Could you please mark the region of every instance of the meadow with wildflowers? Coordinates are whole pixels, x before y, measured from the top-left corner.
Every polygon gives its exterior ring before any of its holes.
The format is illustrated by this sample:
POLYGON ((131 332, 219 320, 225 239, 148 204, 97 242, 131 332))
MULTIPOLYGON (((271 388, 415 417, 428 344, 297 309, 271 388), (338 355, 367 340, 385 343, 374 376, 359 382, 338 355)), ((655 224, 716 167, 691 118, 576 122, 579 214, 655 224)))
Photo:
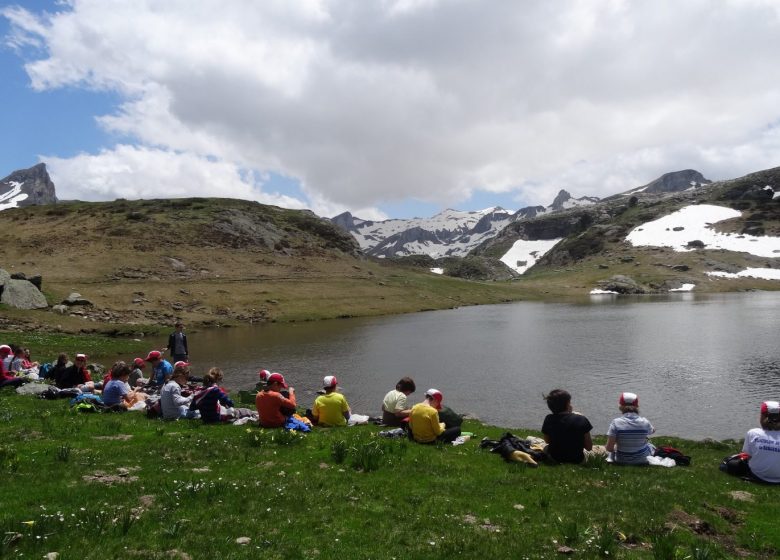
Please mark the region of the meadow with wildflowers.
MULTIPOLYGON (((779 488, 748 483, 717 471, 721 458, 739 449, 739 442, 698 442, 656 437, 656 443, 675 446, 694 458, 690 467, 616 467, 599 461, 585 466, 511 464, 479 447, 480 437, 498 438, 505 430, 468 420, 463 427, 476 436, 461 446, 429 446, 378 437, 379 427, 371 425, 340 429, 316 429, 308 434, 230 425, 207 426, 198 421, 165 422, 147 419, 143 413, 83 413, 70 411, 67 401, 43 401, 5 389, 0 394, 0 558, 41 558, 56 552, 58 558, 219 559, 506 558, 692 558, 775 558, 780 545, 776 522, 780 511, 779 488)), ((516 435, 539 435, 535 430, 515 430, 516 435)))

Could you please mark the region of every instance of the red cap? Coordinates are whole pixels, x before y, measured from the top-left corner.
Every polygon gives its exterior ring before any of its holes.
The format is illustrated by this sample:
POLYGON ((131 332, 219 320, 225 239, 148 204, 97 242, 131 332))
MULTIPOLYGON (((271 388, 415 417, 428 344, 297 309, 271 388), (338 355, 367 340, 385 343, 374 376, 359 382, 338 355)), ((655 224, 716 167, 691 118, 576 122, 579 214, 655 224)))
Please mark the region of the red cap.
POLYGON ((258 371, 258 375, 261 381, 266 382, 268 378, 271 374, 271 372, 265 369, 262 369, 258 371))
POLYGON ((624 392, 620 394, 619 405, 622 406, 631 406, 638 407, 639 405, 638 396, 634 393, 628 392, 624 392))
POLYGON ((441 404, 443 399, 443 394, 439 390, 431 388, 425 392, 425 397, 433 400, 437 404, 436 408, 441 408, 441 404))
POLYGON ((284 389, 288 387, 282 374, 278 373, 272 373, 267 379, 267 384, 270 385, 274 383, 280 383, 284 389))
POLYGON ((143 369, 145 366, 145 360, 139 357, 134 359, 133 364, 137 367, 143 369))
POLYGON ((764 401, 761 406, 761 414, 772 415, 776 415, 780 414, 780 402, 776 401, 764 401))
POLYGON ((75 355, 75 359, 77 360, 80 359, 87 360, 87 355, 82 353, 79 353, 75 355))
POLYGON ((190 367, 190 363, 183 361, 177 361, 174 365, 174 369, 190 367))
POLYGON ((162 354, 160 351, 154 350, 150 351, 145 360, 146 361, 158 360, 162 358, 162 354))
POLYGON ((0 345, 0 356, 7 356, 11 354, 12 350, 9 345, 0 345))

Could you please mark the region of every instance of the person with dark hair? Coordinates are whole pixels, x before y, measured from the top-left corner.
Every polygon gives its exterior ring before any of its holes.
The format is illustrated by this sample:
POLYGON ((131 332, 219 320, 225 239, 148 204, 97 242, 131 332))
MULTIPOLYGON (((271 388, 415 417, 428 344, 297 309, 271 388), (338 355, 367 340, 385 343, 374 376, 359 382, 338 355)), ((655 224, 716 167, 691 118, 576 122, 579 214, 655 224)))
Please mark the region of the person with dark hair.
POLYGON ((442 393, 436 389, 429 389, 425 394, 425 401, 413 406, 409 415, 409 426, 413 440, 422 443, 432 443, 437 442, 449 443, 455 440, 461 433, 460 427, 446 428, 444 423, 439 420, 438 412, 441 408, 443 399, 442 393))
POLYGON ((57 360, 49 372, 47 378, 54 380, 56 384, 58 380, 63 375, 65 371, 69 366, 69 358, 67 354, 63 352, 58 355, 57 360))
POLYGON ((74 363, 70 366, 65 368, 60 375, 54 378, 55 384, 59 389, 72 388, 77 388, 85 392, 92 392, 96 387, 95 383, 92 381, 90 372, 87 368, 87 355, 81 353, 76 354, 74 363))
POLYGON ((175 322, 175 331, 169 335, 167 347, 163 349, 163 352, 170 351, 171 357, 171 361, 175 363, 179 361, 188 362, 188 346, 186 334, 184 332, 184 324, 180 321, 175 322))
POLYGON ((412 409, 408 404, 408 396, 416 391, 416 387, 415 382, 409 377, 403 377, 396 385, 395 389, 388 392, 383 399, 382 408, 382 424, 389 426, 401 426, 408 417, 412 409))
POLYGON ((111 367, 111 378, 105 385, 102 395, 103 402, 108 406, 121 405, 125 408, 129 408, 138 402, 145 400, 146 395, 132 390, 128 382, 129 377, 131 373, 130 367, 123 361, 118 361, 111 367))
POLYGON ((619 399, 619 408, 622 415, 612 421, 607 432, 608 438, 606 449, 611 455, 613 461, 617 463, 640 465, 647 464, 647 457, 654 455, 655 447, 649 443, 648 437, 654 433, 655 429, 647 419, 639 415, 639 401, 636 393, 622 392, 619 399))
POLYGON ((563 389, 553 389, 545 398, 551 413, 544 418, 542 429, 544 439, 547 444, 545 451, 548 456, 557 462, 579 464, 596 455, 604 455, 606 452, 602 446, 593 446, 590 432, 593 427, 587 418, 579 413, 574 411, 571 402, 571 395, 563 389))
POLYGON ((196 410, 200 412, 200 416, 204 423, 217 423, 232 420, 232 416, 225 413, 225 407, 234 407, 234 403, 218 384, 223 380, 224 375, 220 368, 212 367, 209 371, 203 378, 203 387, 195 392, 193 399, 189 407, 191 411, 196 410))
POLYGON ((754 428, 748 431, 743 444, 742 453, 736 469, 727 469, 728 473, 754 478, 760 481, 773 484, 780 484, 780 401, 766 401, 761 404, 759 420, 760 428, 754 428))

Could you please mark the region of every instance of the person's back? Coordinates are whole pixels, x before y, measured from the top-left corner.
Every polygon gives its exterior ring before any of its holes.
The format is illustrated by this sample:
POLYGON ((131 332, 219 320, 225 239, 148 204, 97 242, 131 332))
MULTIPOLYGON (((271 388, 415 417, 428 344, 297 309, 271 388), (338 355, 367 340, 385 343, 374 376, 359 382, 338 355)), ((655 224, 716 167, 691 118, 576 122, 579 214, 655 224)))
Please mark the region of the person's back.
POLYGON ((103 402, 108 406, 120 404, 124 401, 124 396, 130 392, 130 388, 127 383, 119 379, 112 378, 105 386, 103 390, 102 397, 103 402))
POLYGON ((273 373, 269 376, 266 389, 259 392, 256 397, 256 407, 258 412, 260 426, 267 428, 276 428, 284 426, 290 414, 292 414, 297 406, 294 389, 289 387, 290 395, 289 399, 284 397, 280 391, 288 387, 282 375, 278 373, 273 373))
POLYGON ((173 376, 163 387, 161 391, 160 398, 161 415, 164 419, 171 420, 188 417, 188 410, 192 397, 185 397, 182 395, 181 388, 186 383, 188 371, 184 368, 174 370, 173 376))
POLYGON ((389 426, 402 426, 408 418, 411 410, 408 404, 408 396, 416 391, 416 386, 413 380, 409 377, 403 377, 396 385, 395 389, 388 392, 383 399, 382 406, 382 424, 389 426))
POLYGON ((780 404, 776 401, 766 401, 761 405, 760 427, 749 430, 745 438, 742 452, 750 455, 749 462, 749 468, 753 475, 765 482, 776 484, 780 482, 780 404))
POLYGON ((323 387, 327 394, 318 396, 315 400, 312 412, 317 425, 334 427, 345 426, 350 413, 350 409, 346 399, 342 394, 336 392, 337 380, 335 376, 326 376, 323 381, 323 387))
POLYGON ((562 389, 556 389, 547 394, 545 399, 551 412, 543 421, 542 432, 547 443, 546 454, 557 462, 570 463, 582 463, 585 459, 585 450, 592 450, 592 442, 590 436, 592 426, 586 417, 573 411, 570 394, 562 389))
POLYGON ((444 431, 444 427, 439 421, 437 409, 424 402, 416 404, 412 408, 409 417, 409 425, 412 432, 412 436, 415 441, 422 443, 430 443, 435 441, 437 437, 444 431))
POLYGON ((647 419, 638 414, 638 398, 636 394, 625 392, 620 397, 620 409, 623 414, 612 421, 607 433, 608 437, 607 450, 614 453, 614 462, 628 464, 647 464, 647 456, 653 455, 654 447, 648 442, 648 437, 654 433, 655 429, 647 419))

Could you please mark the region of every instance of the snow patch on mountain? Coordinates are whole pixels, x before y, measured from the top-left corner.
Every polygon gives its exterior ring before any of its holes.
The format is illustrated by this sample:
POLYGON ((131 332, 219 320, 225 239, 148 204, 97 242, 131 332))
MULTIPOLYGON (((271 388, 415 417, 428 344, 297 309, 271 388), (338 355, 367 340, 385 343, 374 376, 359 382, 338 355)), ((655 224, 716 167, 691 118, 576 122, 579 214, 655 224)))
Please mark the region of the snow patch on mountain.
POLYGON ((4 193, 0 193, 0 210, 3 210, 17 207, 19 203, 27 199, 29 195, 22 192, 22 182, 10 181, 6 184, 10 185, 10 189, 4 193))
POLYGON ((689 206, 650 222, 641 225, 632 230, 625 239, 634 246, 669 247, 678 252, 693 251, 696 247, 689 244, 693 241, 701 241, 706 249, 721 249, 737 252, 743 252, 762 257, 780 257, 780 237, 762 236, 717 232, 712 227, 714 223, 742 216, 740 211, 720 206, 703 204, 689 206))
POLYGON ((507 253, 502 256, 500 260, 508 266, 520 274, 523 274, 556 245, 562 239, 558 239, 529 241, 521 239, 516 241, 507 253))

